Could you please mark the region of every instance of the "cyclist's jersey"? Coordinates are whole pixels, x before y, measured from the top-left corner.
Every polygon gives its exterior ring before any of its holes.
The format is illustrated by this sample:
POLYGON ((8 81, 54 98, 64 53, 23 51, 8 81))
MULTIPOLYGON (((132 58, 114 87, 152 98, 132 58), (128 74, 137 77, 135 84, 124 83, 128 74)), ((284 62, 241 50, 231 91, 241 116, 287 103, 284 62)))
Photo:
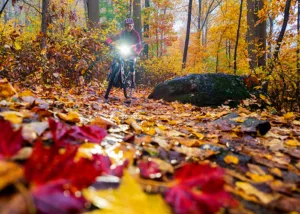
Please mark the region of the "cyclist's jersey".
POLYGON ((133 46, 134 52, 138 54, 140 54, 140 53, 142 49, 141 41, 139 33, 134 29, 129 32, 125 30, 121 31, 119 34, 115 35, 110 38, 109 38, 105 41, 109 44, 113 42, 114 41, 118 40, 122 43, 132 46, 133 46))

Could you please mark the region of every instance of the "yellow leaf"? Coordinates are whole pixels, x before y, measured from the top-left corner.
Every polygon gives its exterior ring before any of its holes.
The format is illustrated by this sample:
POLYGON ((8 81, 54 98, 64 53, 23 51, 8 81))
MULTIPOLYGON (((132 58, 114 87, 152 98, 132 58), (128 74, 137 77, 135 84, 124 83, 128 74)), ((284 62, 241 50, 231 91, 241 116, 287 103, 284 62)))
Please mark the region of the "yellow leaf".
POLYGON ((171 120, 167 122, 171 125, 177 125, 178 123, 178 122, 174 120, 171 120))
POLYGON ((273 194, 268 194, 260 191, 250 184, 245 182, 236 182, 236 187, 243 190, 247 195, 253 195, 257 197, 261 202, 265 204, 269 204, 272 201, 276 200, 278 197, 277 195, 273 194))
POLYGON ((25 90, 21 92, 17 95, 20 97, 31 96, 33 96, 33 93, 29 90, 25 90))
POLYGON ((18 124, 22 123, 23 119, 23 114, 20 113, 15 111, 4 111, 6 112, 1 112, 0 114, 3 118, 4 116, 4 119, 9 121, 14 124, 18 124))
POLYGON ((285 114, 284 113, 283 117, 288 120, 289 119, 291 119, 295 117, 295 116, 293 112, 289 112, 285 114))
POLYGON ((41 50, 43 51, 40 52, 41 55, 45 55, 46 53, 46 49, 45 48, 41 50))
POLYGON ((12 162, 0 161, 0 190, 1 190, 8 185, 15 182, 23 177, 23 169, 16 164, 12 162))
POLYGON ((295 147, 300 146, 300 142, 298 140, 294 139, 290 139, 285 141, 285 145, 291 147, 295 147))
POLYGON ((260 175, 248 172, 245 174, 253 180, 253 181, 258 182, 265 182, 274 180, 274 177, 270 175, 260 175))
POLYGON ((278 168, 272 168, 271 167, 270 172, 279 177, 282 177, 282 173, 280 169, 278 168))
POLYGON ((97 210, 88 213, 93 214, 117 213, 136 214, 146 214, 161 213, 166 214, 171 213, 170 209, 164 201, 160 195, 148 195, 144 193, 140 186, 128 172, 125 173, 120 186, 118 189, 114 189, 102 190, 96 191, 92 189, 87 189, 82 192, 85 198, 93 203, 93 204, 98 207, 102 210, 97 210))
POLYGON ((99 127, 107 129, 108 128, 112 126, 116 126, 116 124, 109 120, 105 118, 101 117, 98 117, 96 118, 92 121, 91 122, 92 125, 98 125, 99 127))
POLYGON ((83 158, 92 159, 93 158, 93 154, 104 154, 104 151, 101 146, 93 143, 85 143, 80 146, 76 155, 75 160, 80 160, 78 159, 83 158))
POLYGON ((144 133, 152 136, 156 134, 156 132, 155 128, 151 127, 142 127, 142 130, 144 133))
POLYGON ((270 102, 267 98, 267 97, 261 94, 259 94, 259 97, 268 104, 270 104, 270 102))
POLYGON ((158 128, 162 130, 163 131, 167 130, 168 129, 164 126, 160 124, 156 124, 158 128))
POLYGON ((245 118, 240 117, 229 119, 232 121, 238 122, 239 123, 243 123, 245 120, 245 118))
POLYGON ((58 113, 57 115, 59 118, 68 122, 80 122, 80 120, 79 116, 81 116, 76 112, 72 112, 72 111, 67 114, 67 115, 63 113, 58 113))
POLYGON ((20 45, 16 42, 14 44, 16 50, 21 50, 22 49, 20 45))
POLYGON ((5 79, 1 80, 0 81, 0 98, 7 98, 13 96, 15 93, 16 95, 16 92, 12 85, 5 79))
POLYGON ((204 135, 200 133, 197 132, 193 132, 193 134, 201 140, 204 139, 204 135))
POLYGON ((228 155, 228 157, 227 155, 224 159, 225 163, 230 164, 231 164, 231 163, 236 165, 237 164, 239 163, 239 159, 235 156, 228 155))

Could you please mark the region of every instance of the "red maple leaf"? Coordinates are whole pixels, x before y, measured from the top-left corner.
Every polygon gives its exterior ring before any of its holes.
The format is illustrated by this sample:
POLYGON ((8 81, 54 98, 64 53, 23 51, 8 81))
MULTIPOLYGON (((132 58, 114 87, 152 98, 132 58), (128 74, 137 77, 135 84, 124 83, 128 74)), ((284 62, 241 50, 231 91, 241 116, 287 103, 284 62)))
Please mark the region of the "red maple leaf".
POLYGON ((5 120, 0 120, 0 159, 4 158, 8 158, 13 156, 20 150, 22 146, 23 138, 22 133, 21 135, 22 130, 20 129, 16 131, 14 131, 12 126, 10 122, 5 120))
POLYGON ((48 120, 50 130, 52 134, 54 142, 58 145, 63 146, 69 144, 78 145, 83 143, 87 141, 90 142, 97 143, 101 143, 101 142, 106 135, 106 130, 95 125, 91 125, 79 127, 77 126, 70 127, 63 123, 59 121, 55 121, 54 119, 50 118, 48 120))
POLYGON ((199 164, 194 163, 190 164, 186 164, 175 172, 175 176, 176 184, 172 187, 167 190, 165 196, 166 201, 173 206, 174 211, 179 214, 183 213, 204 214, 211 214, 216 212, 222 207, 231 206, 235 205, 235 201, 234 201, 229 193, 224 190, 224 181, 223 177, 224 173, 223 169, 218 167, 213 167, 208 164, 199 164))
POLYGON ((63 149, 61 149, 58 145, 54 145, 50 147, 46 147, 40 142, 36 142, 33 152, 31 156, 25 165, 25 176, 28 181, 36 185, 42 185, 48 182, 63 179, 68 180, 70 184, 78 189, 81 189, 88 186, 94 182, 96 177, 102 174, 109 166, 103 166, 109 163, 101 160, 106 160, 106 156, 100 155, 94 155, 94 158, 92 160, 83 158, 77 161, 74 160, 78 148, 73 146, 69 146, 63 149))
POLYGON ((86 201, 80 194, 76 193, 68 188, 68 181, 64 180, 56 180, 58 181, 51 182, 41 186, 36 187, 32 189, 31 193, 33 197, 36 209, 37 209, 38 213, 48 214, 59 213, 79 213, 84 210, 86 201))
POLYGON ((159 170, 159 166, 156 162, 152 161, 142 161, 142 160, 138 162, 138 166, 140 171, 140 176, 147 179, 153 179, 160 178, 162 175, 160 168, 159 170))

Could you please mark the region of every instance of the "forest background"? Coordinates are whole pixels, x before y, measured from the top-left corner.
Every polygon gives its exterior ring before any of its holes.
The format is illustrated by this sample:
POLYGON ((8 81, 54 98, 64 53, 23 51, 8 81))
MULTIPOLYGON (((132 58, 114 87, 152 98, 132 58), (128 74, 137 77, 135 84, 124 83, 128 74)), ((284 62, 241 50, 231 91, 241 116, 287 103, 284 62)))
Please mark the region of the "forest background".
POLYGON ((251 75, 257 89, 263 88, 276 110, 299 111, 300 95, 300 68, 299 49, 300 45, 299 26, 299 10, 300 0, 188 0, 128 0, 0 0, 0 77, 7 77, 9 81, 21 83, 29 86, 32 82, 57 87, 69 87, 93 84, 99 84, 105 87, 105 81, 111 59, 108 48, 101 43, 105 38, 118 32, 122 27, 122 21, 127 17, 132 17, 135 22, 135 27, 141 35, 144 43, 144 50, 138 65, 138 80, 139 86, 152 87, 158 83, 170 78, 195 73, 216 72, 241 75, 251 75))

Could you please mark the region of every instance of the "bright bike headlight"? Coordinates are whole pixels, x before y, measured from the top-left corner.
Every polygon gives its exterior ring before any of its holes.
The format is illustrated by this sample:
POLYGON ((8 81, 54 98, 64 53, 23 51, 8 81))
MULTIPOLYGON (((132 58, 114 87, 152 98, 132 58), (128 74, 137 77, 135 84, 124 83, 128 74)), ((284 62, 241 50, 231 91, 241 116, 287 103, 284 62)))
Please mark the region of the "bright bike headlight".
POLYGON ((126 56, 128 56, 129 55, 131 51, 130 52, 130 47, 126 45, 121 45, 119 48, 119 50, 121 54, 121 55, 126 56))

